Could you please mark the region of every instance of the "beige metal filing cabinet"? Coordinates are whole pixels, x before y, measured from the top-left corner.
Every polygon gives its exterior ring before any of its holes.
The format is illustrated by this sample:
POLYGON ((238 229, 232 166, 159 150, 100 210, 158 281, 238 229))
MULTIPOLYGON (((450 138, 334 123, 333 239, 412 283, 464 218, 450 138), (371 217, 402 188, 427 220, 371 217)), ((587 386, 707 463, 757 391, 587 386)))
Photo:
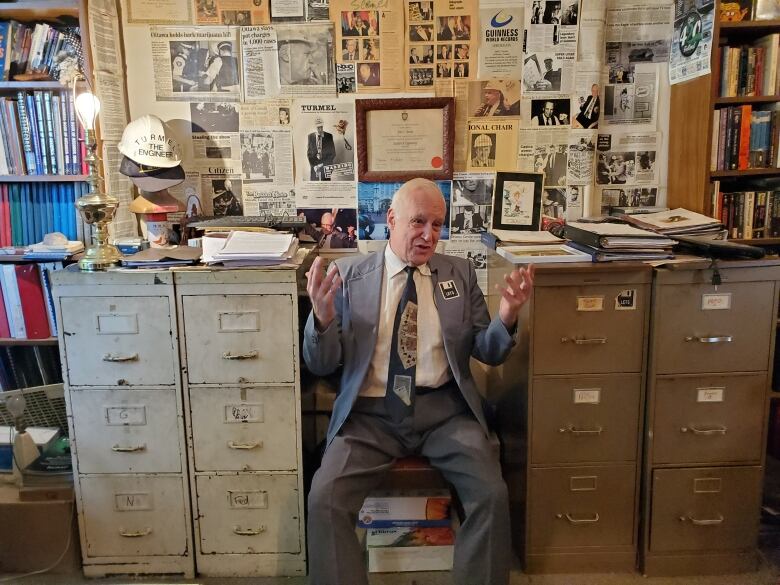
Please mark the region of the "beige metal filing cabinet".
POLYGON ((295 269, 245 269, 239 270, 201 269, 174 272, 179 318, 191 491, 193 505, 196 562, 199 574, 220 576, 305 575, 304 503, 300 433, 300 381, 298 343, 297 273, 295 269))
POLYGON ((82 273, 72 268, 52 273, 66 394, 67 415, 71 431, 75 486, 84 570, 89 577, 121 573, 175 573, 193 577, 194 564, 181 387, 173 274, 168 272, 138 272, 82 273))
MULTIPOLYGON (((593 265, 589 264, 537 265, 533 298, 524 308, 517 349, 503 367, 492 371, 491 384, 504 390, 499 409, 504 471, 509 489, 514 545, 528 572, 599 572, 635 570, 637 556, 641 433, 646 336, 650 302, 651 268, 636 264, 593 265)), ((491 281, 511 267, 492 254, 491 281)))
POLYGON ((644 486, 642 568, 647 575, 678 575, 746 571, 756 568, 758 531, 772 357, 777 314, 780 262, 719 262, 720 285, 715 286, 709 262, 697 266, 655 270, 648 392, 648 410, 644 486))

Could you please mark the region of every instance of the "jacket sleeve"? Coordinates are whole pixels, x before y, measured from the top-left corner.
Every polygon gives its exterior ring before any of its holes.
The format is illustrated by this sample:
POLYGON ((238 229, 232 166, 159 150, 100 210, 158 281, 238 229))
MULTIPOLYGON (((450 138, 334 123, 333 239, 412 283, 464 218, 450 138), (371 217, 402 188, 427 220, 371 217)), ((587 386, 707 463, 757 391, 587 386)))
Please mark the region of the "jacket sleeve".
POLYGON ((308 367, 315 375, 324 376, 333 373, 342 363, 341 327, 343 304, 343 285, 335 297, 336 316, 328 328, 321 332, 316 329, 313 309, 310 313, 305 326, 303 344, 303 357, 308 367))
POLYGON ((497 315, 491 321, 482 290, 478 286, 475 269, 469 263, 469 291, 471 302, 471 312, 473 343, 471 355, 481 362, 491 366, 499 365, 505 361, 515 343, 514 338, 497 315))

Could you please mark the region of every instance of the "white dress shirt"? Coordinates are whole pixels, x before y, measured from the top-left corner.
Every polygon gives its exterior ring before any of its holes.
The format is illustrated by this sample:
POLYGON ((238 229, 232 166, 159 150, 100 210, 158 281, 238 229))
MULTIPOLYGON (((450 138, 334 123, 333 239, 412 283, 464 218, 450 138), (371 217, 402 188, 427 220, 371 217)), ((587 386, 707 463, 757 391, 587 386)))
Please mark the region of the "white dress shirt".
MULTIPOLYGON (((418 298, 417 348, 418 362, 416 368, 415 383, 417 387, 438 387, 449 381, 452 377, 444 346, 440 322, 434 299, 433 283, 430 269, 427 263, 418 267, 413 276, 418 298)), ((388 243, 385 252, 385 261, 376 346, 367 373, 358 395, 366 397, 384 397, 386 393, 390 351, 395 316, 406 282, 405 264, 392 250, 388 243)))

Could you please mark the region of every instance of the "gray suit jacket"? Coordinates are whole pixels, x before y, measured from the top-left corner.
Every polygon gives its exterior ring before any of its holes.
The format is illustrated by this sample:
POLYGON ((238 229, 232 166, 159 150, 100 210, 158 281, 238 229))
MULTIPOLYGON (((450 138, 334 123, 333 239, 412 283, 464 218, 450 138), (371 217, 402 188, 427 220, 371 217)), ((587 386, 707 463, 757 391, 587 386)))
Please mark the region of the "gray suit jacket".
MULTIPOLYGON (((336 298, 336 320, 323 332, 317 332, 312 311, 304 329, 303 356, 311 371, 317 375, 328 375, 343 365, 340 390, 336 399, 327 435, 327 445, 332 441, 348 417, 367 372, 376 344, 384 266, 384 250, 373 254, 336 260, 343 284, 336 298)), ((498 317, 491 321, 482 292, 477 283, 476 274, 470 263, 462 258, 435 254, 428 263, 432 273, 435 301, 441 324, 445 351, 455 380, 476 419, 489 436, 481 397, 471 374, 469 361, 472 356, 489 365, 498 365, 505 360, 514 344, 513 338, 498 317), (457 296, 445 298, 440 282, 446 289, 450 280, 454 284, 457 296)))

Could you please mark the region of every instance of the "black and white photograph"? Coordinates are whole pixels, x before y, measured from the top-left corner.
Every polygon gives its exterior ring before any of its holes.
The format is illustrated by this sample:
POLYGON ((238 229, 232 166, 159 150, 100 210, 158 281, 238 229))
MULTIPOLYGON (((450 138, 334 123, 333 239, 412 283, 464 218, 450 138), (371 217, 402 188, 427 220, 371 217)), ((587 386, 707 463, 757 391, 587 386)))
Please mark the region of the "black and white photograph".
POLYGON ((473 266, 475 270, 486 269, 487 267, 487 254, 482 250, 466 250, 466 258, 470 261, 473 266))
POLYGON ((235 55, 235 43, 229 40, 213 41, 169 41, 171 64, 172 88, 173 93, 198 92, 235 92, 239 89, 238 61, 235 55))
MULTIPOLYGON (((541 24, 567 25, 576 26, 578 22, 578 10, 579 0, 546 0, 544 3, 539 5, 539 9, 543 10, 541 17, 541 24)), ((537 7, 532 5, 532 24, 537 7)))
POLYGON ((351 64, 336 64, 336 76, 337 90, 339 94, 355 93, 356 89, 355 66, 351 64))
POLYGON ((566 99, 537 99, 531 100, 531 113, 530 126, 565 126, 570 125, 570 112, 571 102, 567 97, 566 99))
POLYGON ((276 179, 274 139, 273 134, 266 132, 249 132, 241 132, 241 150, 242 172, 244 180, 272 182, 276 179))
POLYGON ((468 204, 476 206, 490 206, 492 201, 494 181, 494 177, 486 178, 482 178, 482 174, 468 173, 464 179, 453 179, 453 205, 464 205, 468 204))
POLYGON ((640 63, 652 63, 669 62, 670 45, 668 41, 656 40, 654 41, 618 42, 606 42, 606 63, 609 69, 608 79, 611 84, 631 83, 635 82, 635 64, 640 63))
POLYGON ((598 154, 596 176, 596 183, 600 185, 611 184, 623 184, 636 182, 636 152, 607 152, 598 154))
POLYGON ((433 67, 409 67, 409 85, 412 87, 428 87, 433 86, 433 75, 434 71, 433 67))
POLYGON ((629 187, 627 188, 610 188, 602 190, 601 201, 602 210, 611 207, 649 207, 657 205, 657 187, 629 187))
POLYGON ((437 60, 451 60, 453 57, 453 46, 450 44, 437 44, 437 60))
POLYGON ((335 86, 333 28, 330 23, 319 24, 310 22, 310 24, 276 25, 280 83, 284 94, 296 93, 295 86, 335 86))
POLYGON ((535 148, 534 161, 534 171, 544 173, 544 186, 564 186, 566 182, 568 159, 567 145, 555 145, 551 144, 546 146, 538 146, 535 148))
POLYGON ((573 128, 588 129, 597 129, 601 107, 600 101, 600 89, 598 84, 593 83, 590 92, 587 96, 581 95, 576 98, 576 104, 574 108, 574 117, 572 121, 573 128))
POLYGON ((538 73, 537 77, 529 89, 533 91, 558 92, 562 91, 562 74, 563 76, 562 64, 555 53, 537 53, 533 56, 538 73))
POLYGON ((197 20, 198 22, 207 21, 215 22, 218 15, 216 0, 196 0, 197 20))
POLYGON ((464 61, 469 59, 469 44, 454 44, 454 60, 462 60, 464 61))
POLYGON ((232 160, 232 150, 231 146, 227 146, 207 145, 205 148, 205 155, 207 159, 211 159, 232 160))
POLYGON ((567 201, 565 188, 549 188, 545 187, 543 193, 542 208, 542 212, 544 216, 556 219, 565 219, 567 201))
POLYGON ((432 64, 434 60, 433 55, 433 44, 428 45, 414 45, 409 48, 408 59, 409 64, 432 64))
POLYGON ((296 182, 325 182, 330 181, 351 182, 355 180, 354 149, 354 110, 344 103, 332 101, 305 102, 300 99, 296 104, 296 113, 293 126, 293 145, 295 152, 296 182))
POLYGON ((278 110, 278 115, 279 125, 286 126, 290 124, 290 107, 280 107, 278 110))
POLYGON ((239 114, 238 105, 234 103, 218 102, 194 102, 189 104, 191 124, 191 131, 194 133, 229 133, 238 132, 239 128, 239 114))
POLYGON ((429 0, 424 0, 422 1, 413 1, 408 3, 408 21, 412 22, 425 21, 429 21, 432 19, 433 11, 433 2, 429 0))
POLYGON ((530 8, 530 24, 542 24, 542 18, 544 13, 543 0, 532 0, 530 8))
POLYGON ((306 218, 306 224, 301 232, 301 241, 311 240, 323 249, 344 249, 357 248, 358 234, 356 209, 324 208, 310 209, 298 209, 298 215, 306 218))
POLYGON ((487 231, 489 224, 489 220, 491 213, 491 205, 486 205, 480 206, 464 201, 456 202, 452 205, 452 214, 451 231, 452 235, 479 234, 487 231))
POLYGON ((484 132, 486 133, 477 133, 473 134, 470 146, 470 163, 471 167, 482 168, 495 168, 496 133, 484 132))
POLYGON ((212 203, 214 217, 243 215, 243 209, 241 187, 241 183, 239 180, 223 178, 221 179, 209 179, 211 190, 210 196, 212 203))
POLYGON ((468 78, 469 74, 469 63, 465 62, 455 62, 453 68, 453 77, 458 78, 468 78))
POLYGON ((329 21, 329 0, 306 0, 306 17, 307 21, 329 21))

